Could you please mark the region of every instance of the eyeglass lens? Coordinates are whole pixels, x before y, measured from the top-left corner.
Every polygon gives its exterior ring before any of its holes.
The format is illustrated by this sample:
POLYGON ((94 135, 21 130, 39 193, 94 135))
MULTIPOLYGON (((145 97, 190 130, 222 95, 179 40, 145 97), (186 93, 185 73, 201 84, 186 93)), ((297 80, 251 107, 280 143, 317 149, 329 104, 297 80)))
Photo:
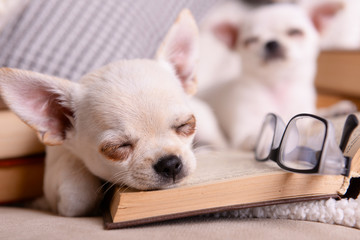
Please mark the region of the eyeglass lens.
POLYGON ((309 117, 303 116, 295 118, 289 123, 286 131, 283 138, 282 145, 280 149, 280 163, 288 168, 296 170, 311 170, 315 168, 320 159, 321 150, 322 150, 326 134, 326 125, 321 121, 317 119, 309 117))

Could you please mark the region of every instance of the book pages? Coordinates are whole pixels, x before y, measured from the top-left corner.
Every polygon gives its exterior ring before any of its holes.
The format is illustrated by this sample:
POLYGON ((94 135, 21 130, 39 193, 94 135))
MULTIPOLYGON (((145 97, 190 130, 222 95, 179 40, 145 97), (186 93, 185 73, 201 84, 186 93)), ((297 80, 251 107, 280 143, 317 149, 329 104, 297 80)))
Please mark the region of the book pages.
POLYGON ((196 155, 197 159, 197 167, 195 173, 186 181, 181 186, 190 186, 199 184, 203 184, 237 178, 260 175, 269 173, 282 172, 284 171, 274 162, 270 160, 265 162, 256 161, 253 152, 247 152, 235 151, 231 152, 228 151, 224 152, 220 152, 202 153, 196 155))
POLYGON ((344 153, 347 157, 348 156, 354 157, 358 150, 359 150, 360 146, 360 127, 358 126, 353 132, 349 141, 346 148, 345 149, 344 153))

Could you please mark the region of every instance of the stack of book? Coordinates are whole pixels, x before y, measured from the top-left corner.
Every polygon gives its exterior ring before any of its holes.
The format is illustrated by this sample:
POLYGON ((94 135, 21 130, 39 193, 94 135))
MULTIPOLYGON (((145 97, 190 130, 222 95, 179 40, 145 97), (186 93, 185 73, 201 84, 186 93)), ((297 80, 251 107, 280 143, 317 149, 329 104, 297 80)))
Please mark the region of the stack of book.
POLYGON ((360 74, 360 70, 359 66, 360 62, 360 51, 347 51, 335 50, 333 51, 325 51, 321 53, 318 59, 317 74, 315 83, 318 93, 318 107, 326 107, 335 103, 341 100, 350 100, 356 104, 359 110, 360 108, 360 86, 359 82, 360 74))
POLYGON ((0 96, 0 204, 12 203, 18 201, 25 200, 41 196, 42 192, 44 165, 44 145, 41 144, 33 130, 19 119, 15 114, 8 109, 0 96))

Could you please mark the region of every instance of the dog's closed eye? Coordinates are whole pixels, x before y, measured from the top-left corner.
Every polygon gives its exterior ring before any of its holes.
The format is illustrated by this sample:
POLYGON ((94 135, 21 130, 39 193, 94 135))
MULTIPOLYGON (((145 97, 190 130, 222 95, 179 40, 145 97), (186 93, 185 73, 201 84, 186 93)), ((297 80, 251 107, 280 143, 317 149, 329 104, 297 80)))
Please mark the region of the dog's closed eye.
POLYGON ((100 147, 99 151, 108 159, 114 161, 123 161, 127 159, 133 150, 133 146, 134 147, 132 143, 128 141, 121 143, 108 142, 104 142, 100 147))
POLYGON ((287 31, 287 35, 291 37, 300 37, 304 35, 304 32, 301 30, 296 28, 292 28, 287 31))
POLYGON ((244 44, 245 47, 247 47, 258 42, 259 38, 258 40, 258 37, 248 37, 250 38, 246 38, 243 44, 244 44))
POLYGON ((178 135, 185 136, 189 136, 195 133, 196 127, 196 120, 194 116, 192 115, 189 119, 182 123, 173 127, 178 135))

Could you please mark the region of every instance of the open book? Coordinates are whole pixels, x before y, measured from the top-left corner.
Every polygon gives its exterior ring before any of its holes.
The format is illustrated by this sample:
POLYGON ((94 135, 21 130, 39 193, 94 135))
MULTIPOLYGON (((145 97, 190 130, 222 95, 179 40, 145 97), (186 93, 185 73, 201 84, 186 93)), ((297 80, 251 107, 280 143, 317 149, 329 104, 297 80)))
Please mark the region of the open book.
MULTIPOLYGON (((260 162, 256 161, 252 152, 223 152, 201 153, 197 155, 198 161, 197 171, 185 182, 175 188, 153 191, 140 191, 129 189, 116 188, 110 202, 110 212, 105 220, 105 227, 109 229, 133 226, 153 222, 228 210, 282 203, 336 197, 345 193, 349 185, 350 177, 360 177, 360 127, 354 130, 345 152, 353 157, 350 176, 349 178, 339 175, 315 175, 291 173, 283 170, 273 161, 260 162)), ((342 129, 345 118, 334 122, 335 129, 342 129)))

